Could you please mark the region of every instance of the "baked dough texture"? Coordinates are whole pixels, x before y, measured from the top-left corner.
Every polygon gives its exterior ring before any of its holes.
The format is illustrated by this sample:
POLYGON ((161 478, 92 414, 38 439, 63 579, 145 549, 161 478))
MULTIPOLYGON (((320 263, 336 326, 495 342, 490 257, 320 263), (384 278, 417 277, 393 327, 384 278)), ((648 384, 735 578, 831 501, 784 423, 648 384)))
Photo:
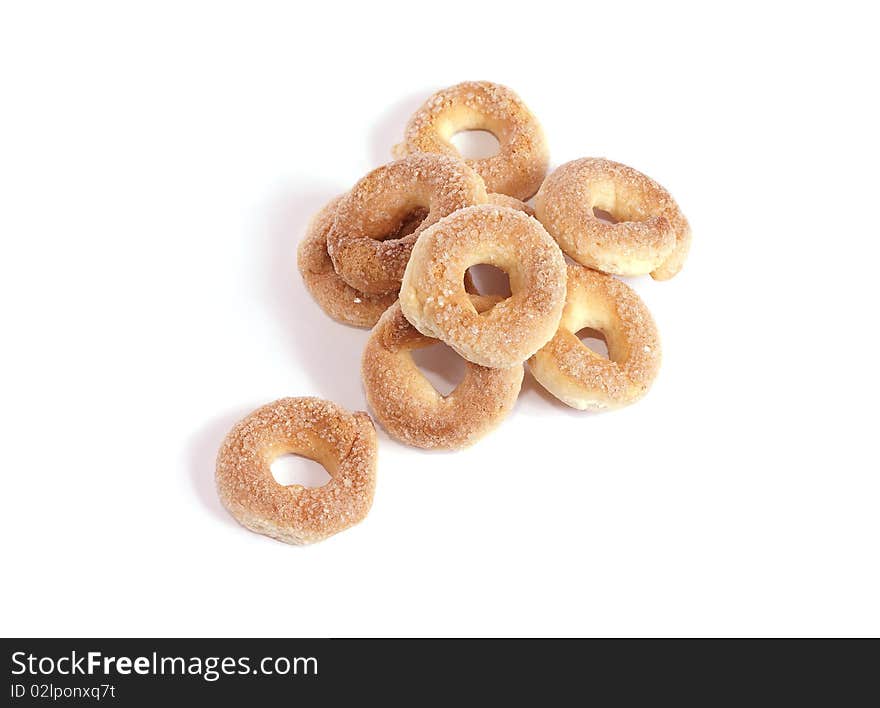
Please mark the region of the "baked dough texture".
POLYGON ((313 298, 330 317, 344 324, 364 328, 371 328, 387 308, 397 300, 397 290, 382 294, 370 294, 359 291, 346 283, 336 272, 327 250, 327 235, 332 227, 338 205, 343 194, 333 199, 312 217, 306 233, 298 248, 298 267, 306 287, 313 298))
POLYGON ((461 208, 489 202, 484 183, 477 173, 460 160, 444 155, 415 154, 380 167, 364 176, 338 204, 335 218, 327 238, 328 250, 336 271, 346 283, 365 293, 382 294, 398 289, 412 249, 422 231, 437 221, 461 208), (410 234, 400 235, 415 215, 423 220, 410 234))
POLYGON ((524 212, 529 216, 534 217, 535 213, 531 207, 520 199, 503 194, 497 193, 489 193, 489 203, 498 206, 502 206, 518 210, 524 212))
POLYGON ((377 439, 370 416, 363 412, 350 413, 334 403, 316 398, 282 398, 258 409, 235 425, 223 442, 217 458, 216 481, 220 499, 229 512, 246 528, 287 543, 306 544, 321 540, 352 526, 365 518, 372 504, 376 481, 377 439), (275 458, 288 453, 299 454, 317 461, 326 468, 331 477, 327 484, 316 488, 306 488, 300 485, 281 486, 273 477, 270 467, 275 458))
POLYGON ((545 136, 537 119, 517 94, 505 86, 485 81, 469 81, 439 91, 430 97, 408 122, 403 142, 394 147, 393 154, 397 157, 420 152, 445 154, 463 158, 450 139, 455 133, 471 130, 484 130, 493 134, 499 141, 499 153, 486 158, 465 160, 483 177, 488 190, 527 200, 536 193, 546 175, 549 163, 549 152, 545 136))
MULTIPOLYGON (((362 358, 362 375, 367 401, 377 420, 391 436, 407 444, 426 449, 458 449, 472 444, 496 427, 513 408, 520 390, 524 371, 522 363, 504 369, 488 368, 467 361, 464 378, 450 395, 442 396, 424 376, 414 362, 411 354, 413 350, 435 344, 437 340, 422 335, 404 317, 399 304, 394 304, 382 317, 371 333, 362 358)), ((476 312, 485 312, 502 298, 476 295, 471 297, 476 312)))
POLYGON ((421 233, 405 273, 399 297, 403 314, 422 334, 445 342, 467 360, 491 368, 507 368, 524 361, 552 338, 558 326, 565 300, 566 265, 561 251, 537 220, 520 211, 490 204, 458 210, 421 233), (469 267, 486 263, 508 272, 512 295, 485 312, 478 313, 463 286, 464 275, 469 267))
POLYGON ((579 263, 604 272, 627 276, 634 276, 649 273, 656 280, 669 279, 679 272, 686 259, 691 241, 691 230, 688 222, 669 192, 652 179, 628 166, 602 158, 582 158, 562 165, 546 178, 535 199, 536 216, 569 256, 579 263), (617 223, 607 223, 594 215, 594 208, 609 213, 617 223))
POLYGON ((634 290, 617 278, 570 263, 568 270, 566 303, 558 331, 550 342, 528 360, 527 367, 541 385, 567 405, 582 410, 596 410, 618 408, 634 402, 644 395, 657 375, 661 359, 659 335, 650 312, 634 290), (605 337, 609 355, 607 359, 592 351, 580 341, 576 334, 585 327, 600 331, 605 337))

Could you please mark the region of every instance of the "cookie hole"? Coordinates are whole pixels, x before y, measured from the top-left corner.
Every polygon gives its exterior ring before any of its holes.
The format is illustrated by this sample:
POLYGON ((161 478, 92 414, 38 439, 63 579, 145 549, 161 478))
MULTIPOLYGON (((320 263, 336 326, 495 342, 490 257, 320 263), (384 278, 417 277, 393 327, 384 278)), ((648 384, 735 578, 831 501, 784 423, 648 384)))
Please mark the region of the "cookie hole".
POLYGON ((461 383, 465 374, 465 361, 452 349, 441 342, 429 346, 413 350, 411 353, 413 360, 425 377, 440 395, 447 396, 461 383))
POLYGON ((397 232, 397 238, 402 238, 414 232, 421 224, 429 214, 429 209, 420 207, 410 212, 403 218, 397 232))
POLYGON ((413 233, 421 224, 428 215, 430 211, 426 208, 419 207, 405 214, 400 220, 397 227, 387 234, 375 239, 381 241, 385 241, 399 239, 413 233))
POLYGON ((599 220, 606 223, 613 224, 619 223, 619 220, 614 217, 611 213, 605 210, 594 207, 593 210, 593 215, 599 220))
POLYGON ((580 330, 575 334, 585 346, 598 355, 609 359, 609 355, 606 338, 599 330, 587 327, 580 330))
POLYGON ((270 467, 274 479, 283 486, 300 485, 307 488, 315 488, 323 486, 330 481, 331 477, 323 466, 317 462, 301 455, 293 454, 285 454, 275 459, 270 467))
POLYGON ((465 130, 454 134, 450 140, 464 159, 485 159, 498 154, 500 147, 499 141, 491 132, 483 130, 465 130))
POLYGON ((509 277, 507 273, 501 269, 489 264, 478 264, 469 268, 469 273, 478 293, 484 295, 497 295, 508 299, 512 295, 509 277))

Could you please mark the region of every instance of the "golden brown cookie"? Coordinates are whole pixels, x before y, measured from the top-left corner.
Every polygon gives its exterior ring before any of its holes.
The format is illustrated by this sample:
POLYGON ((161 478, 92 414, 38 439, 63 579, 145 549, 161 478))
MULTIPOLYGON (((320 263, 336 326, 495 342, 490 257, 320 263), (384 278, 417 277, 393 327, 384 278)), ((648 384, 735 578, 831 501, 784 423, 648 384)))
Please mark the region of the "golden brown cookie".
POLYGON ((634 290, 616 278, 572 263, 568 268, 566 303, 558 331, 551 341, 529 359, 527 364, 531 373, 548 391, 568 405, 581 410, 595 410, 621 407, 635 401, 644 395, 656 376, 660 365, 661 352, 658 332, 650 312, 634 290), (585 328, 597 329, 605 338, 609 355, 607 359, 594 352, 581 342, 576 333, 585 328))
MULTIPOLYGON (((448 396, 440 395, 414 363, 411 352, 416 349, 429 346, 437 341, 418 332, 403 316, 399 304, 395 304, 382 317, 372 332, 362 357, 362 374, 367 400, 377 420, 391 436, 405 443, 423 448, 456 449, 472 444, 497 426, 515 405, 523 377, 523 367, 520 363, 506 369, 488 368, 467 362, 464 378, 448 396)), ((478 313, 492 308, 501 298, 473 295, 471 299, 478 313)))
POLYGON ((442 90, 432 95, 410 119, 406 128, 403 142, 394 147, 393 154, 397 157, 419 152, 448 154, 462 159, 460 153, 450 140, 455 133, 471 130, 484 130, 493 134, 499 141, 499 152, 491 157, 465 160, 484 180, 488 190, 525 200, 531 198, 538 190, 547 172, 549 161, 549 150, 540 124, 518 95, 505 86, 485 81, 469 81, 442 90))
POLYGON ((444 341, 468 361, 492 368, 508 368, 525 360, 543 346, 556 332, 564 303, 566 267, 562 251, 538 222, 521 211, 489 204, 459 210, 424 231, 413 250, 401 287, 400 302, 405 317, 423 334, 444 341), (508 273, 512 295, 483 313, 477 312, 462 283, 467 268, 483 263, 492 265, 508 273))
POLYGON ((223 442, 217 458, 216 481, 220 499, 229 512, 246 528, 287 543, 304 544, 321 540, 353 525, 365 518, 371 506, 375 489, 377 446, 375 428, 365 412, 350 413, 334 403, 315 398, 284 398, 257 409, 234 426, 223 442), (305 488, 300 485, 281 486, 273 477, 270 467, 275 458, 288 453, 299 454, 317 461, 325 467, 331 478, 327 484, 316 488, 305 488))
POLYGON ((649 273, 657 280, 670 279, 682 268, 692 240, 690 226, 673 198, 661 185, 631 167, 601 158, 583 158, 561 165, 545 181, 535 199, 536 216, 569 256, 581 264, 604 272, 627 276, 634 276, 649 273), (607 212, 616 223, 605 222, 595 214, 594 209, 607 212))

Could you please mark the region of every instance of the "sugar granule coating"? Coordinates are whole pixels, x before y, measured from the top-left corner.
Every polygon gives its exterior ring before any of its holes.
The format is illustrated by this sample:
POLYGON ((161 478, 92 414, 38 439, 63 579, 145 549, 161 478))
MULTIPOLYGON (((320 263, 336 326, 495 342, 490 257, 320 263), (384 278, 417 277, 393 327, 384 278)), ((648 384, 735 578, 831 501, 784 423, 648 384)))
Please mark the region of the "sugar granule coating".
POLYGON ((508 368, 524 361, 544 345, 555 333, 564 307, 566 267, 563 255, 558 246, 537 221, 521 211, 489 204, 460 210, 441 220, 423 232, 413 251, 401 286, 400 301, 404 316, 424 335, 444 341, 467 360, 490 368, 508 368), (469 267, 487 263, 508 272, 512 295, 482 314, 477 312, 463 286, 463 277, 469 267))
MULTIPOLYGON (((313 298, 330 317, 345 324, 363 328, 371 328, 387 308, 397 300, 397 290, 383 294, 372 294, 364 293, 350 286, 336 273, 327 250, 327 235, 332 226, 338 204, 341 199, 342 195, 333 199, 312 217, 305 235, 298 248, 298 269, 309 292, 313 298)), ((410 223, 402 225, 402 229, 416 228, 410 223)))
POLYGON ((422 231, 443 217, 461 208, 488 202, 488 196, 482 178, 462 161, 443 155, 416 154, 380 167, 364 176, 338 204, 335 219, 327 238, 328 250, 336 271, 343 280, 353 287, 367 293, 386 293, 398 289, 412 249, 422 231), (410 233, 402 235, 406 223, 419 213, 424 214, 420 224, 410 233))
POLYGON ((521 211, 529 216, 534 217, 535 213, 531 207, 520 199, 508 195, 497 193, 491 193, 488 195, 490 204, 506 207, 521 211))
POLYGON ((575 264, 569 264, 566 303, 558 331, 551 341, 527 361, 528 369, 548 391, 568 405, 581 410, 595 410, 617 408, 634 402, 645 394, 658 373, 661 357, 659 334, 650 312, 634 290, 616 278, 575 264), (600 331, 606 339, 609 357, 605 358, 586 347, 576 335, 584 327, 600 331))
MULTIPOLYGON (((512 409, 519 393, 524 371, 521 363, 506 369, 489 368, 466 362, 464 378, 448 397, 438 393, 417 367, 411 356, 412 350, 432 345, 437 341, 418 332, 404 317, 399 304, 394 304, 382 317, 371 333, 362 358, 362 377, 368 403, 377 420, 391 436, 407 444, 426 449, 458 449, 472 444, 496 427, 512 409)), ((475 296, 471 298, 477 311, 482 312, 499 302, 501 297, 475 296)))
POLYGON ((317 398, 284 398, 257 409, 235 425, 223 442, 217 458, 216 480, 219 497, 226 508, 242 525, 251 530, 290 544, 306 544, 321 540, 353 525, 365 518, 372 504, 376 481, 377 440, 372 421, 365 412, 350 413, 333 403, 317 398), (273 477, 270 466, 274 459, 288 453, 299 454, 317 461, 325 467, 331 478, 327 484, 317 488, 306 488, 300 485, 281 486, 273 477))
POLYGON ((628 166, 602 158, 582 158, 562 165, 546 178, 535 199, 536 216, 569 256, 581 264, 604 272, 627 276, 634 276, 649 273, 655 280, 666 280, 677 274, 684 264, 691 242, 691 230, 689 224, 669 192, 652 179, 628 166), (607 223, 594 216, 594 208, 608 212, 617 223, 607 223))
POLYGON ((418 152, 441 153, 463 158, 450 139, 457 132, 472 130, 484 130, 493 134, 499 141, 499 153, 486 158, 465 160, 482 176, 488 190, 525 200, 531 198, 538 190, 547 172, 549 161, 549 152, 545 136, 537 119, 515 92, 505 86, 485 81, 473 81, 462 83, 439 91, 431 96, 410 119, 405 130, 403 142, 395 146, 392 151, 395 157, 418 152))

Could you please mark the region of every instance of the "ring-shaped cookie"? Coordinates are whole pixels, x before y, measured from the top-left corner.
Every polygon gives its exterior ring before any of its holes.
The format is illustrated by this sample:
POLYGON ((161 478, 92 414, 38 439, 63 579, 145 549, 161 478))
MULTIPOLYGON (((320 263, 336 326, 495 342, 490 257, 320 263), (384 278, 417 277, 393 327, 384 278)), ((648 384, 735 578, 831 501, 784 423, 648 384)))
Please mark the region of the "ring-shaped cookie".
POLYGON ((306 544, 321 540, 353 525, 365 518, 372 504, 376 481, 377 439, 370 416, 363 412, 350 413, 333 403, 315 398, 284 398, 257 409, 235 425, 223 442, 217 458, 216 481, 220 499, 229 512, 246 528, 287 543, 306 544), (288 453, 299 454, 317 461, 325 467, 331 478, 324 486, 307 489, 300 485, 281 486, 273 477, 270 466, 274 459, 288 453))
POLYGON ((306 287, 313 298, 330 317, 344 324, 365 328, 371 328, 387 308, 397 300, 397 290, 383 294, 372 294, 364 293, 348 285, 336 272, 327 250, 327 235, 332 227, 338 204, 342 198, 341 194, 332 200, 313 216, 298 249, 298 267, 306 287))
POLYGON ((423 231, 414 249, 402 283, 400 301, 404 316, 423 334, 443 341, 470 362, 493 368, 508 368, 524 361, 550 340, 557 330, 565 298, 566 263, 558 246, 538 222, 521 211, 493 205, 482 205, 457 211, 423 231), (464 275, 468 268, 480 264, 490 264, 508 273, 512 295, 483 313, 478 313, 463 286, 464 275))
POLYGON ((386 293, 398 289, 413 246, 424 229, 449 214, 464 207, 486 203, 488 199, 485 187, 479 175, 461 161, 445 155, 416 154, 380 167, 363 177, 338 204, 335 219, 327 239, 329 253, 337 273, 351 286, 366 293, 386 293), (412 233, 399 237, 401 230, 413 214, 428 210, 419 226, 412 233))
MULTIPOLYGON (((514 406, 521 386, 524 371, 521 363, 506 369, 489 368, 466 362, 464 378, 448 396, 441 395, 423 375, 411 357, 412 350, 433 345, 437 340, 422 335, 403 316, 398 303, 387 310, 371 333, 362 358, 362 375, 367 400, 376 419, 391 436, 407 444, 426 449, 458 449, 472 444, 497 426, 514 406)), ((475 295, 471 298, 478 313, 491 308, 501 298, 475 295)))
POLYGON ((616 278, 572 263, 568 268, 566 303, 558 331, 551 341, 527 361, 529 370, 542 386, 567 405, 582 410, 595 410, 617 408, 634 402, 645 394, 658 373, 661 357, 659 336, 650 312, 634 290, 616 278), (605 336, 609 357, 605 358, 589 349, 576 335, 583 328, 598 330, 605 336))
POLYGON ((684 264, 691 242, 690 226, 675 201, 666 189, 647 176, 628 166, 601 158, 583 158, 562 165, 549 175, 535 198, 536 216, 569 256, 579 263, 604 272, 627 276, 634 276, 650 273, 654 279, 663 280, 673 277, 684 264), (593 209, 608 212, 616 223, 609 223, 597 217, 593 209))
POLYGON ((549 161, 549 152, 543 131, 538 121, 517 94, 507 87, 489 82, 479 81, 462 83, 434 93, 409 120, 403 142, 394 147, 393 154, 397 157, 417 152, 442 153, 463 158, 450 139, 455 133, 471 130, 483 130, 492 133, 499 141, 499 153, 486 158, 465 160, 482 176, 488 190, 527 200, 537 192, 547 172, 549 161))

